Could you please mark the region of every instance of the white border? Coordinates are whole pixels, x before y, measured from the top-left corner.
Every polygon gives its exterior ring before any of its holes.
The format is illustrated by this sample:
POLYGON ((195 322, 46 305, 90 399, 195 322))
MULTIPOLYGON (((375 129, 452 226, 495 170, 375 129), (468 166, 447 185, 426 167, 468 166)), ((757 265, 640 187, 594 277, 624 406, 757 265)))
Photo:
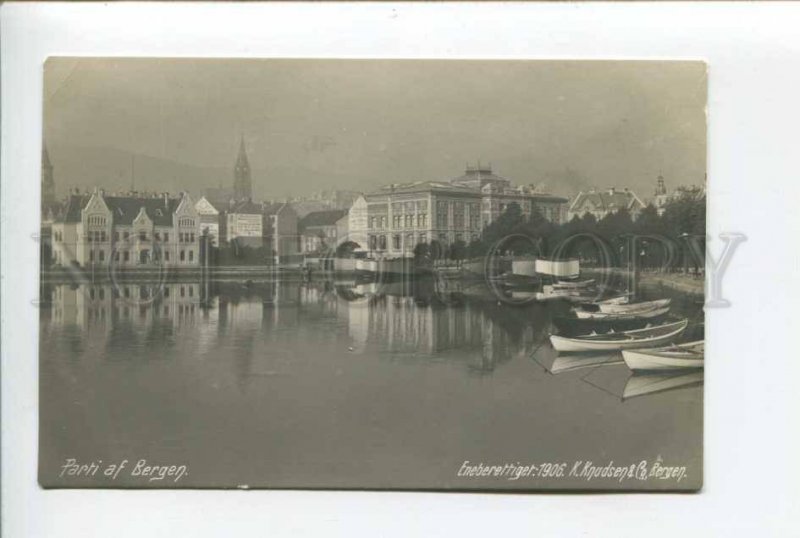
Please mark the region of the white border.
POLYGON ((800 370, 793 341, 796 334, 798 198, 798 126, 800 122, 800 5, 790 3, 622 4, 216 4, 6 4, 2 6, 2 524, 6 536, 232 536, 242 534, 351 536, 492 534, 505 531, 551 535, 694 535, 796 534, 800 529, 795 506, 800 493, 797 386, 800 370), (30 303, 37 297, 37 245, 30 237, 37 232, 41 118, 41 64, 48 55, 127 56, 531 58, 689 58, 709 61, 709 232, 740 231, 750 236, 735 257, 724 285, 733 308, 708 312, 709 357, 706 384, 706 472, 704 492, 696 495, 518 495, 233 491, 43 491, 36 486, 37 378, 37 309, 30 303))

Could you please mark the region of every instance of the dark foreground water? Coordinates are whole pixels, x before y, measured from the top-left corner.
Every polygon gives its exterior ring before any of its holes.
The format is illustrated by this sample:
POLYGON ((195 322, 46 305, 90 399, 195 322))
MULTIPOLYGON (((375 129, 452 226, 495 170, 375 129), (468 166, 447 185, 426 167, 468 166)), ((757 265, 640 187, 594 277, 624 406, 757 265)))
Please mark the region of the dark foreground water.
MULTIPOLYGON (((40 481, 44 486, 139 487, 200 487, 485 488, 696 489, 702 480, 702 372, 632 378, 620 355, 556 357, 547 338, 560 307, 508 305, 479 283, 421 281, 383 286, 350 282, 286 282, 218 283, 208 286, 193 283, 49 286, 41 317, 40 390, 40 481)), ((701 306, 692 298, 675 296, 675 312, 701 320, 701 306)))

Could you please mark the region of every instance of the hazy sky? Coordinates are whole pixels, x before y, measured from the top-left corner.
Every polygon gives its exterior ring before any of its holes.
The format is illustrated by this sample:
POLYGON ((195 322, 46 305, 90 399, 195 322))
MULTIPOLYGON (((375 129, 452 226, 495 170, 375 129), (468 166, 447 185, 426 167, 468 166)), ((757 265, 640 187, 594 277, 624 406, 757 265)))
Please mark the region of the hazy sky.
MULTIPOLYGON (((44 73, 45 142, 51 150, 59 188, 89 181, 110 189, 125 188, 127 178, 93 168, 92 158, 82 160, 80 171, 57 162, 80 148, 96 148, 95 153, 134 154, 222 171, 219 181, 229 186, 240 134, 246 139, 256 193, 266 196, 304 194, 324 187, 368 190, 390 182, 449 179, 461 174, 466 162, 491 162, 495 171, 517 183, 547 183, 551 191, 569 194, 582 185, 630 187, 649 197, 659 174, 663 174, 669 186, 702 182, 705 174, 705 121, 706 85, 705 64, 692 62, 438 61, 111 59, 58 58, 47 61, 44 73)), ((181 187, 192 191, 206 186, 181 177, 181 187)))

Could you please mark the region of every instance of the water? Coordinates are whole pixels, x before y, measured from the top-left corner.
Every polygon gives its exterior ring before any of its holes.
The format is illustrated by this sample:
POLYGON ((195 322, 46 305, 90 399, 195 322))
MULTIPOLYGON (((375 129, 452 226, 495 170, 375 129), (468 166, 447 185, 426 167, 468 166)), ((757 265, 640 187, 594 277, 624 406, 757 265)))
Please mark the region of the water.
MULTIPOLYGON (((654 392, 623 399, 631 374, 618 356, 595 360, 595 365, 568 364, 562 371, 547 338, 560 307, 507 305, 479 283, 422 281, 384 286, 346 282, 258 282, 138 284, 54 285, 44 288, 49 298, 41 313, 40 394, 40 481, 44 486, 149 487, 205 487, 474 488, 697 488, 702 471, 702 374, 686 380, 654 379, 654 392), (462 465, 564 463, 569 471, 576 461, 624 465, 660 459, 664 465, 686 466, 686 477, 680 481, 596 479, 588 482, 579 476, 503 478, 456 476, 462 465), (177 481, 131 476, 128 467, 113 479, 102 475, 103 467, 127 459, 129 467, 142 458, 150 465, 185 465, 188 472, 177 481), (79 463, 97 462, 101 471, 89 476, 59 476, 68 457, 79 463)), ((700 319, 700 306, 691 298, 675 295, 675 311, 700 319)))

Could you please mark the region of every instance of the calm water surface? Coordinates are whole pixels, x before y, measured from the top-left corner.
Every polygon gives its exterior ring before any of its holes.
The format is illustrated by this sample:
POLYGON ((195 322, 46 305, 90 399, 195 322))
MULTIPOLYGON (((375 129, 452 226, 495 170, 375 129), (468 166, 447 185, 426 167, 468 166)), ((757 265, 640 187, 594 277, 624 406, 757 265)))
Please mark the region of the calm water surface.
MULTIPOLYGON (((680 486, 690 489, 700 485, 702 470, 702 377, 647 379, 643 396, 623 399, 631 374, 619 357, 556 357, 547 338, 559 309, 542 305, 512 306, 499 301, 480 283, 450 282, 446 288, 424 281, 384 285, 324 282, 201 283, 49 285, 41 320, 40 482, 47 486, 238 487, 471 488, 675 488, 675 483, 656 479, 621 483, 612 479, 584 480, 578 477, 519 479, 456 476, 464 462, 531 464, 585 461, 626 465, 662 458, 664 464, 688 467, 680 486), (113 482, 99 474, 87 477, 59 477, 67 457, 80 463, 148 460, 153 465, 186 465, 188 473, 176 483, 129 476, 125 470, 113 482)), ((697 320, 703 315, 695 300, 675 295, 674 311, 697 320)))

